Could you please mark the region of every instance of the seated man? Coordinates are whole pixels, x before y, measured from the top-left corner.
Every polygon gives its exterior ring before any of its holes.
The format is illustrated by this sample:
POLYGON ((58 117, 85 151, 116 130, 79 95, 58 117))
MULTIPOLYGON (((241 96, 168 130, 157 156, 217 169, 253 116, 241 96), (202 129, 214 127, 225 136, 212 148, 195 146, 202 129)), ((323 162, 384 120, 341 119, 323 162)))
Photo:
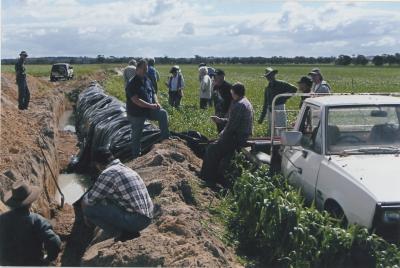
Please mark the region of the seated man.
POLYGON ((35 213, 30 213, 30 207, 33 202, 38 199, 40 192, 39 187, 27 185, 24 181, 16 181, 12 187, 12 191, 6 193, 4 197, 4 203, 12 209, 0 215, 0 266, 37 266, 46 265, 51 261, 56 259, 61 249, 61 242, 59 236, 55 234, 49 222, 41 216, 35 213), (47 258, 44 258, 43 247, 47 254, 47 258))
POLYGON ((140 236, 139 232, 148 226, 151 222, 153 211, 153 204, 143 181, 139 175, 134 171, 120 162, 120 160, 114 158, 110 151, 106 148, 99 148, 94 155, 94 163, 96 167, 101 173, 92 187, 82 199, 82 208, 86 223, 90 222, 98 226, 110 234, 116 236, 116 240, 124 241, 135 238, 140 236))
POLYGON ((218 182, 218 179, 222 179, 223 174, 218 174, 217 171, 221 161, 225 157, 231 157, 235 150, 239 148, 245 144, 249 136, 252 135, 254 110, 248 99, 245 96, 245 88, 243 84, 239 83, 235 83, 231 89, 231 93, 233 100, 229 114, 229 118, 220 118, 216 116, 211 117, 218 124, 226 122, 226 124, 220 135, 218 140, 214 143, 210 144, 206 151, 203 161, 201 172, 201 177, 210 182, 218 182))

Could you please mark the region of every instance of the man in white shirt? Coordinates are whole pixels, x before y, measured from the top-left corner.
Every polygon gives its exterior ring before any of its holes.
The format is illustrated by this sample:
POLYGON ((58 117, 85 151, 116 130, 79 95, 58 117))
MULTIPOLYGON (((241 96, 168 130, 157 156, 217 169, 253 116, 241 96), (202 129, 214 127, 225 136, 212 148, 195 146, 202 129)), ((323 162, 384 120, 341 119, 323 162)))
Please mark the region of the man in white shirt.
POLYGON ((183 76, 180 70, 179 66, 176 65, 171 68, 170 73, 173 75, 169 77, 169 79, 167 84, 169 91, 169 103, 172 107, 179 108, 181 100, 183 96, 183 90, 185 85, 183 76))

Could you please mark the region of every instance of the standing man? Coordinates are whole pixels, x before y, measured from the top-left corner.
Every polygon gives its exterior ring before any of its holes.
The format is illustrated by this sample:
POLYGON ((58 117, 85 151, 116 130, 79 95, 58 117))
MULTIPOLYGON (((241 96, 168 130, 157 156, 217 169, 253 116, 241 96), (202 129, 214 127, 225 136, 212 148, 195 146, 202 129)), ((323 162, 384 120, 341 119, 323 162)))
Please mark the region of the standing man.
POLYGON ((125 86, 126 87, 129 82, 135 75, 136 71, 136 67, 137 63, 136 60, 132 59, 130 61, 129 59, 128 66, 124 69, 123 74, 123 75, 125 86))
POLYGON ((61 241, 58 235, 54 232, 50 223, 44 218, 38 214, 30 212, 31 204, 38 199, 40 192, 39 187, 29 185, 22 181, 17 181, 12 185, 12 190, 4 195, 4 202, 11 210, 0 215, 0 266, 40 266, 47 265, 52 261, 56 259, 61 249, 61 241), (47 256, 45 259, 43 249, 47 252, 47 256))
POLYGON ((199 68, 200 86, 200 90, 199 94, 200 98, 200 108, 202 109, 206 109, 208 105, 211 106, 211 98, 212 82, 210 77, 208 73, 207 67, 204 66, 199 68))
MULTIPOLYGON (((269 82, 268 86, 265 88, 264 97, 264 103, 262 112, 258 121, 259 124, 263 123, 266 115, 268 116, 268 133, 271 137, 272 117, 272 104, 273 100, 277 95, 285 93, 294 93, 298 90, 296 87, 284 81, 277 80, 275 76, 279 71, 269 67, 265 69, 265 75, 264 75, 269 82)), ((286 128, 287 122, 287 117, 285 107, 286 100, 290 97, 281 97, 276 100, 274 110, 275 108, 275 127, 278 128, 277 135, 280 135, 280 129, 286 128)))
POLYGON ((324 80, 321 72, 319 68, 313 68, 309 74, 310 75, 313 82, 312 88, 312 92, 315 93, 323 94, 327 94, 331 93, 331 89, 328 83, 324 80))
POLYGON ((19 55, 20 57, 15 65, 16 78, 16 82, 18 86, 18 108, 21 110, 27 110, 28 108, 29 103, 30 99, 30 93, 27 84, 26 77, 25 62, 28 55, 26 51, 22 51, 19 55))
MULTIPOLYGON (((312 81, 308 76, 302 76, 298 82, 297 81, 298 85, 299 93, 311 93, 312 81)), ((301 99, 299 106, 299 108, 301 108, 304 101, 307 97, 308 96, 302 96, 301 99)))
POLYGON ((172 107, 179 108, 181 100, 183 96, 183 90, 185 86, 183 76, 180 70, 179 66, 176 65, 171 68, 170 73, 172 74, 169 78, 167 85, 169 90, 169 103, 172 107))
POLYGON ((139 175, 134 171, 120 162, 120 160, 114 158, 109 149, 103 147, 96 150, 94 157, 94 162, 95 166, 101 173, 91 189, 84 196, 81 203, 85 219, 85 222, 89 222, 93 223, 112 235, 116 235, 116 240, 123 241, 129 240, 140 236, 139 232, 148 226, 151 222, 153 214, 153 204, 143 181, 139 175))
POLYGON ((143 59, 138 61, 136 69, 136 75, 131 79, 126 88, 126 103, 128 119, 131 122, 132 128, 133 158, 139 157, 141 151, 140 142, 144 125, 146 119, 158 121, 161 134, 161 139, 166 139, 169 137, 168 120, 168 114, 160 105, 151 82, 147 75, 148 68, 147 61, 143 59))
POLYGON ((227 157, 231 158, 236 150, 246 144, 248 137, 252 135, 253 127, 253 119, 254 113, 252 105, 245 96, 245 88, 243 84, 239 83, 235 83, 231 89, 231 93, 233 101, 229 114, 226 118, 222 118, 215 116, 211 117, 215 123, 224 123, 225 126, 216 142, 209 145, 204 156, 201 171, 201 177, 210 182, 220 182, 223 184, 227 183, 220 179, 223 179, 223 172, 218 172, 220 171, 219 167, 222 160, 227 157))
POLYGON ((151 81, 152 81, 155 92, 157 95, 158 89, 158 83, 160 79, 159 73, 155 67, 154 68, 155 63, 155 59, 153 58, 149 58, 148 61, 148 72, 147 74, 151 81))
MULTIPOLYGON (((225 73, 222 69, 217 69, 214 74, 213 97, 214 100, 215 114, 218 117, 225 118, 227 117, 232 100, 232 96, 230 92, 232 85, 225 80, 225 73)), ((224 122, 217 122, 216 125, 219 134, 224 128, 224 122)))

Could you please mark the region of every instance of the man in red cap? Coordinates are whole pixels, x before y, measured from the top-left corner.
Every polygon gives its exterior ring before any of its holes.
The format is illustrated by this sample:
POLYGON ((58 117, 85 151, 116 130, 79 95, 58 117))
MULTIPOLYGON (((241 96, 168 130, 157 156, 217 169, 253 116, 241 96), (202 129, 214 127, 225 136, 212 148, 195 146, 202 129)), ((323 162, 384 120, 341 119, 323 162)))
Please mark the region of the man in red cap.
POLYGON ((56 259, 61 249, 61 242, 59 236, 55 234, 49 222, 41 216, 35 213, 29 211, 31 204, 38 199, 40 192, 39 187, 29 185, 22 181, 18 181, 13 184, 12 189, 4 195, 4 202, 11 210, 0 215, 0 266, 38 266, 45 265, 56 259), (47 254, 47 258, 44 258, 43 247, 47 254))

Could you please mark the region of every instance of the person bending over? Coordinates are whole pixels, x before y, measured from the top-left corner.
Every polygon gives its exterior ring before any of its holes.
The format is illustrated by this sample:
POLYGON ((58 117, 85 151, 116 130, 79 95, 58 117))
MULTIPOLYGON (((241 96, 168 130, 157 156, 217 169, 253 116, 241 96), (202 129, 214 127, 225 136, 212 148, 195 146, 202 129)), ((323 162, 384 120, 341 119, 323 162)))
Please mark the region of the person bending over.
POLYGON ((111 152, 106 148, 98 148, 94 155, 94 163, 97 169, 101 172, 93 186, 84 196, 81 203, 84 216, 87 223, 92 223, 98 226, 108 233, 112 235, 116 236, 116 240, 124 241, 141 236, 139 232, 147 227, 151 222, 153 214, 153 204, 146 187, 140 176, 134 171, 120 162, 120 160, 114 158, 111 152))

